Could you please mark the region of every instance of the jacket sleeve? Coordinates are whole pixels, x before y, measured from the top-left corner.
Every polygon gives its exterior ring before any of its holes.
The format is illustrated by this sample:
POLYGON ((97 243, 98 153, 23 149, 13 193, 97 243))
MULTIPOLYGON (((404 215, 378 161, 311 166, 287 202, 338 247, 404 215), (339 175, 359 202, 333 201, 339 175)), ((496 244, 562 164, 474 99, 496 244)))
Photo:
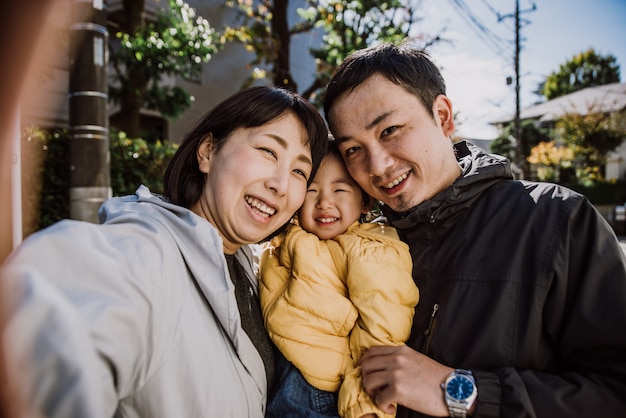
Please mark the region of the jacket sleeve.
POLYGON ((356 365, 364 351, 373 346, 380 345, 399 345, 404 343, 409 336, 415 307, 419 298, 419 293, 412 277, 412 263, 408 247, 393 235, 393 228, 385 227, 386 236, 382 237, 377 233, 370 232, 366 233, 357 228, 353 237, 347 236, 341 243, 348 256, 347 281, 351 300, 359 312, 359 318, 350 335, 350 345, 353 361, 349 366, 339 393, 339 410, 342 417, 359 417, 366 413, 374 413, 380 417, 394 416, 385 414, 376 406, 371 398, 363 389, 361 378, 361 368, 356 365))
POLYGON ((553 360, 562 371, 554 374, 548 371, 526 370, 505 367, 494 370, 474 370, 479 394, 475 416, 486 417, 567 417, 626 417, 626 258, 611 228, 587 199, 571 199, 572 209, 565 227, 555 232, 553 237, 545 237, 558 243, 554 258, 553 273, 554 279, 545 301, 543 313, 545 319, 544 330, 554 342, 554 351, 560 357, 553 360))
POLYGON ((105 227, 65 221, 28 238, 12 256, 2 270, 2 305, 6 322, 2 335, 10 374, 21 396, 21 406, 34 408, 48 417, 112 417, 120 400, 136 391, 149 377, 150 366, 159 362, 159 349, 167 350, 167 339, 160 332, 175 322, 172 310, 177 296, 176 289, 163 290, 162 297, 154 296, 151 279, 155 282, 159 274, 176 274, 163 259, 178 253, 175 246, 158 247, 149 243, 159 240, 163 230, 139 231, 131 225, 118 227, 124 230, 117 241, 108 240, 99 232, 105 227), (128 235, 144 233, 146 240, 128 244, 128 235), (136 255, 145 257, 136 259, 127 255, 137 249, 136 255), (136 262, 134 267, 123 261, 130 258, 136 262), (120 257, 122 251, 127 257, 120 257))
POLYGON ((261 303, 266 327, 273 341, 286 358, 298 368, 304 377, 311 385, 326 391, 337 391, 346 366, 350 359, 348 335, 357 318, 357 312, 348 298, 346 285, 336 270, 331 254, 323 241, 296 226, 291 226, 278 249, 266 249, 261 258, 260 271, 260 289, 261 303))

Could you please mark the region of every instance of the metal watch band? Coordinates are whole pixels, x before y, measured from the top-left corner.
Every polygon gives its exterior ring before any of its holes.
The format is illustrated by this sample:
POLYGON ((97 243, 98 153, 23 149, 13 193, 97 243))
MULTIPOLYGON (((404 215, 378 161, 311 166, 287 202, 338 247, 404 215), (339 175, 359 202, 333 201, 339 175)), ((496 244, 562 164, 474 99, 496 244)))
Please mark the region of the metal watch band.
POLYGON ((466 412, 467 412, 465 407, 459 407, 451 405, 448 405, 449 416, 453 418, 466 418, 466 412))

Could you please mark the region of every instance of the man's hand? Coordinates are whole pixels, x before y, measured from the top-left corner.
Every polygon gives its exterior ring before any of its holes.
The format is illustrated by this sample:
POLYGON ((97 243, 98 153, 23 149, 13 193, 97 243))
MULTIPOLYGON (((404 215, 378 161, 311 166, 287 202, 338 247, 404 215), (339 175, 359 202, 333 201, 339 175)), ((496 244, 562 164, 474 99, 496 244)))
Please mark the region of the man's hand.
POLYGON ((380 409, 387 413, 395 413, 394 402, 410 409, 433 416, 448 416, 448 409, 444 399, 441 384, 454 369, 443 365, 420 353, 406 346, 379 346, 370 348, 361 358, 362 378, 364 388, 380 409))

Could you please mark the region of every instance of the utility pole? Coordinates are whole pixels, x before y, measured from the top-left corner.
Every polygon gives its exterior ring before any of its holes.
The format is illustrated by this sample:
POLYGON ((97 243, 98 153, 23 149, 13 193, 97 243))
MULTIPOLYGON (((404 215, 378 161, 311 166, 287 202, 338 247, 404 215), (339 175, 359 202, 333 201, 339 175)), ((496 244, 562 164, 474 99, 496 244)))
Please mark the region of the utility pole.
POLYGON ((72 16, 70 47, 69 117, 70 133, 70 218, 98 223, 97 211, 100 205, 111 196, 109 142, 107 69, 108 59, 108 38, 106 0, 72 0, 71 12, 72 16))
POLYGON ((515 106, 514 129, 514 134, 516 142, 516 163, 521 173, 522 179, 528 179, 530 176, 529 166, 526 157, 529 152, 529 146, 521 128, 520 109, 520 64, 521 42, 521 13, 530 12, 536 10, 536 5, 533 0, 531 9, 520 11, 519 0, 516 0, 515 7, 515 11, 513 15, 506 15, 502 16, 498 15, 498 22, 507 17, 514 17, 515 21, 515 51, 514 60, 515 82, 515 106))

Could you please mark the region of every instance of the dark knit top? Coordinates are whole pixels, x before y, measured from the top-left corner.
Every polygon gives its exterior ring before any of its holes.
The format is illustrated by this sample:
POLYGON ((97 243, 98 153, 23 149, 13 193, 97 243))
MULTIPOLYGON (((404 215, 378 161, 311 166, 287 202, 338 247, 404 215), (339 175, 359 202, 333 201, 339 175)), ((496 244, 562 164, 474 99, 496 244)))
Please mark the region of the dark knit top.
POLYGON ((271 393, 272 385, 274 381, 275 369, 275 357, 274 346, 265 329, 258 297, 255 293, 253 287, 248 278, 244 269, 234 255, 225 255, 231 279, 235 287, 235 293, 243 329, 251 340, 258 351, 264 363, 266 373, 268 388, 268 393, 271 393))

